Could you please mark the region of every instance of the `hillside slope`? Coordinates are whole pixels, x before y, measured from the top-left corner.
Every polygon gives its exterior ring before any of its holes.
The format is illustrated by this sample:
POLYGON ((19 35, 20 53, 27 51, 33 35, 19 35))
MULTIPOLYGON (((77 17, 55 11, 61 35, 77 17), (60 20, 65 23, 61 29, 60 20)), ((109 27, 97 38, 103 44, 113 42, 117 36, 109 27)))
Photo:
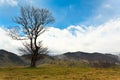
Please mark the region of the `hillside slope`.
POLYGON ((80 61, 85 60, 89 62, 93 62, 97 61, 100 62, 113 63, 120 63, 119 57, 117 55, 109 54, 96 53, 92 53, 80 52, 68 52, 66 53, 65 53, 56 57, 60 58, 59 59, 67 60, 71 60, 80 61))
POLYGON ((0 66, 6 66, 19 65, 25 65, 25 63, 20 57, 15 54, 4 50, 0 50, 0 66))
MULTIPOLYGON (((116 64, 116 63, 120 64, 120 61, 118 56, 116 55, 109 54, 95 53, 78 52, 68 52, 60 55, 52 56, 46 55, 42 55, 40 60, 39 60, 37 64, 40 65, 38 64, 51 63, 62 61, 64 62, 65 61, 69 62, 72 61, 78 62, 85 61, 88 63, 98 62, 102 62, 116 64)), ((28 65, 30 64, 30 60, 26 57, 28 57, 31 55, 27 55, 19 56, 15 54, 4 50, 0 50, 0 66, 9 66, 14 65, 12 66, 17 65, 15 66, 24 65, 28 65)))

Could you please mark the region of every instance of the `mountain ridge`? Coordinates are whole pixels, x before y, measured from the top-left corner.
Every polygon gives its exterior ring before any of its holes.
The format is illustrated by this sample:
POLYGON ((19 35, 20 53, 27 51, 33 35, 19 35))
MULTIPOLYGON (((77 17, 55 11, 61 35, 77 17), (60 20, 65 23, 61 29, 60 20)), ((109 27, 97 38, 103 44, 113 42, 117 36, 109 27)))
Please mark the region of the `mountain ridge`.
MULTIPOLYGON (((62 61, 67 61, 69 62, 73 60, 77 62, 86 61, 88 63, 99 62, 110 63, 114 64, 119 63, 120 65, 120 61, 119 56, 111 54, 104 54, 96 52, 92 53, 84 52, 76 51, 78 52, 69 52, 59 55, 49 56, 51 55, 43 55, 39 61, 38 60, 38 65, 41 64, 43 64, 47 62, 62 61)), ((9 65, 19 65, 17 66, 21 65, 24 66, 22 65, 26 65, 30 64, 30 60, 25 57, 29 57, 29 55, 27 55, 19 56, 13 53, 9 52, 5 50, 0 50, 0 66, 9 65)))
POLYGON ((105 54, 96 52, 92 53, 84 52, 76 51, 78 52, 69 52, 62 54, 69 58, 80 60, 84 60, 93 61, 99 61, 103 62, 101 61, 110 62, 108 61, 115 63, 116 62, 120 62, 119 59, 120 58, 116 55, 110 54, 105 54))
POLYGON ((5 51, 7 50, 0 49, 0 66, 10 66, 17 65, 15 66, 20 65, 25 65, 25 62, 21 59, 22 58, 17 55, 11 52, 5 51))

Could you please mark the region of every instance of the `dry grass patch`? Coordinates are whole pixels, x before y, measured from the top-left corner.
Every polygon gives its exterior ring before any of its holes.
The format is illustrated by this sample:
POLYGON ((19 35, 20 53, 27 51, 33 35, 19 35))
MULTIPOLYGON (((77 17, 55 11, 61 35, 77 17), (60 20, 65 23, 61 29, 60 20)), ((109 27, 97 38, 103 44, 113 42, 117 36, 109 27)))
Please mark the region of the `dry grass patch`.
POLYGON ((120 80, 120 68, 98 68, 84 67, 86 68, 82 67, 76 67, 78 66, 70 67, 61 66, 53 65, 43 65, 38 68, 25 68, 21 67, 5 68, 0 68, 0 80, 120 80))

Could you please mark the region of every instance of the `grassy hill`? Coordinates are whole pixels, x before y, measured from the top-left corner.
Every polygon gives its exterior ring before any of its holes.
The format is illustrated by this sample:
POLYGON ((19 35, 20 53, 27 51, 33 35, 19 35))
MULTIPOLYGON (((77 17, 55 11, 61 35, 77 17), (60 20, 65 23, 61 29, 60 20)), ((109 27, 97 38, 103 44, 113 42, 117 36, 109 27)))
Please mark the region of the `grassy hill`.
POLYGON ((0 80, 120 80, 120 67, 112 68, 99 68, 85 67, 75 66, 69 67, 67 66, 55 65, 46 64, 42 65, 37 68, 24 68, 20 67, 4 68, 0 68, 0 76, 1 74, 0 80))
POLYGON ((0 66, 16 66, 25 65, 25 62, 17 55, 13 53, 9 52, 5 50, 0 50, 0 66))
MULTIPOLYGON (((25 59, 21 59, 21 57, 9 52, 2 50, 0 50, 0 59, 1 65, 9 64, 10 65, 15 65, 13 66, 0 67, 0 76, 1 74, 0 80, 120 80, 120 66, 113 66, 105 68, 101 67, 93 67, 88 64, 85 64, 80 61, 84 60, 82 61, 86 60, 93 61, 98 60, 102 61, 106 60, 112 62, 117 62, 117 57, 114 55, 108 54, 104 54, 98 53, 92 54, 80 52, 70 53, 66 53, 62 55, 52 56, 44 55, 42 60, 38 61, 38 67, 36 68, 32 68, 20 66, 17 66, 23 64, 25 59)), ((22 56, 22 58, 24 57, 26 56, 22 56)))
MULTIPOLYGON (((65 53, 60 55, 52 56, 46 55, 42 55, 40 60, 37 63, 37 65, 46 64, 60 64, 64 66, 64 65, 67 66, 81 65, 81 63, 84 64, 86 64, 99 67, 108 67, 112 65, 112 66, 118 64, 120 64, 120 60, 119 60, 118 56, 110 54, 94 53, 77 52, 76 52, 67 52, 69 53, 65 53)), ((0 66, 25 66, 23 65, 29 66, 30 62, 30 60, 28 59, 30 56, 31 55, 27 55, 19 56, 15 54, 4 50, 0 50, 0 66)))
POLYGON ((117 55, 108 54, 96 53, 98 52, 94 53, 93 53, 79 52, 70 52, 63 54, 64 58, 63 59, 65 58, 69 59, 73 59, 77 61, 86 60, 90 62, 98 61, 101 62, 116 63, 119 63, 120 62, 117 55))
POLYGON ((82 62, 82 64, 86 64, 94 67, 109 67, 117 65, 115 64, 120 64, 120 61, 117 55, 108 54, 96 53, 92 53, 78 52, 70 52, 66 53, 59 55, 54 56, 44 55, 44 58, 38 61, 38 65, 43 64, 47 64, 45 63, 52 64, 59 64, 63 65, 66 64, 72 66, 76 65, 80 65, 82 62))

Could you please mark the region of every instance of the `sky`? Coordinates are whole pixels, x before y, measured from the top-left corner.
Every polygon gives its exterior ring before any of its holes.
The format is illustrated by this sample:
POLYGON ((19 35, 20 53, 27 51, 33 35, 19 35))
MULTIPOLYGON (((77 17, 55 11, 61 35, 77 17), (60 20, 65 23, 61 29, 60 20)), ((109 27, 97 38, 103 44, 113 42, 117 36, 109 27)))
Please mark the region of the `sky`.
POLYGON ((47 25, 49 29, 49 30, 42 34, 39 38, 39 40, 43 40, 43 45, 49 48, 51 54, 59 54, 64 53, 69 51, 73 52, 77 51, 92 52, 113 53, 116 54, 116 53, 120 53, 120 36, 119 38, 120 32, 120 11, 119 7, 120 0, 0 0, 0 34, 1 38, 0 43, 0 49, 5 49, 9 51, 13 52, 17 54, 19 53, 17 49, 22 46, 22 42, 20 41, 13 40, 8 36, 8 32, 7 28, 10 27, 18 25, 16 24, 11 20, 16 16, 20 16, 19 6, 31 5, 37 7, 41 8, 45 8, 49 10, 55 18, 55 22, 52 24, 47 25))
POLYGON ((52 24, 52 26, 63 29, 64 28, 68 27, 66 26, 74 25, 78 25, 83 22, 84 22, 89 18, 94 15, 94 13, 97 8, 97 6, 101 5, 104 0, 103 1, 101 0, 43 0, 45 1, 41 0, 0 0, 0 25, 3 25, 10 26, 15 24, 13 23, 12 18, 13 18, 19 14, 19 9, 18 5, 32 5, 36 7, 45 8, 49 9, 50 11, 53 15, 55 19, 56 20, 54 24, 52 24))

